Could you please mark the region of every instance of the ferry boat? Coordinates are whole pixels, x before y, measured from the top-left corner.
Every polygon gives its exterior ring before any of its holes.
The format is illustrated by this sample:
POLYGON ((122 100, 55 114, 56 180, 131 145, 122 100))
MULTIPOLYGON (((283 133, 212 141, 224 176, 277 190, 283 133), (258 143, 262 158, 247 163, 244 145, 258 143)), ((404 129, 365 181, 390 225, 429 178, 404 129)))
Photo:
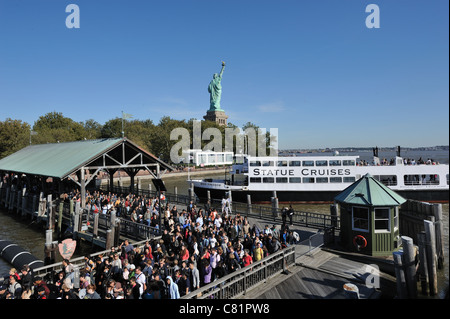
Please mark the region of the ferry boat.
POLYGON ((272 197, 277 197, 280 203, 331 203, 336 195, 363 176, 368 173, 381 182, 405 198, 429 202, 440 202, 445 203, 449 201, 449 164, 429 163, 410 165, 399 154, 388 163, 381 161, 374 150, 373 162, 369 165, 362 164, 357 155, 351 156, 332 155, 328 156, 298 156, 254 157, 245 155, 235 156, 235 160, 227 177, 223 179, 190 180, 194 187, 194 191, 199 198, 206 198, 209 190, 211 198, 220 199, 228 196, 230 190, 233 201, 247 202, 247 195, 251 195, 251 203, 263 203, 270 202, 272 197))

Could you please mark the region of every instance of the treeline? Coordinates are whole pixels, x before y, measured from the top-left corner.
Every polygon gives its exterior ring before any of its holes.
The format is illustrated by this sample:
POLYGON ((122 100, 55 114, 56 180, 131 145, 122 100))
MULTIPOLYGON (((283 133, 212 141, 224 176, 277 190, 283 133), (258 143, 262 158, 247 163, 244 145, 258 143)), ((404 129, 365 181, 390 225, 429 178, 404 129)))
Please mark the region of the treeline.
MULTIPOLYGON (((103 125, 92 119, 81 122, 77 122, 59 112, 51 112, 39 117, 32 126, 20 120, 8 118, 4 121, 0 121, 0 159, 14 153, 31 144, 53 143, 106 138, 122 138, 122 117, 117 117, 107 121, 103 125)), ((187 128, 192 138, 193 122, 196 119, 180 120, 173 119, 164 115, 156 125, 151 119, 140 120, 136 119, 123 119, 124 135, 139 146, 166 161, 170 163, 170 150, 177 141, 170 140, 170 132, 176 128, 187 128)), ((211 121, 201 121, 202 131, 208 128, 218 128, 224 137, 225 128, 211 121)), ((252 123, 248 122, 242 127, 243 131, 248 127, 259 128, 252 123)), ((236 128, 230 122, 227 127, 236 128)), ((209 142, 202 141, 202 147, 209 142)))

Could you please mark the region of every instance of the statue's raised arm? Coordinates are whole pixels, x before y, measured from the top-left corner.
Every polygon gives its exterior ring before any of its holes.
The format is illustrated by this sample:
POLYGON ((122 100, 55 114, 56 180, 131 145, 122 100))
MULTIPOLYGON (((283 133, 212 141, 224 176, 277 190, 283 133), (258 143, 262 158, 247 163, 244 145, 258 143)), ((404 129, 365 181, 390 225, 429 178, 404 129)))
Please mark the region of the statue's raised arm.
POLYGON ((225 66, 225 62, 222 61, 222 68, 219 74, 215 73, 213 76, 213 78, 209 84, 208 89, 209 94, 210 92, 210 111, 222 111, 221 107, 220 109, 221 91, 222 87, 221 86, 221 81, 223 73, 225 66))
POLYGON ((222 62, 222 68, 219 74, 220 77, 222 77, 225 66, 225 62, 223 60, 222 62))

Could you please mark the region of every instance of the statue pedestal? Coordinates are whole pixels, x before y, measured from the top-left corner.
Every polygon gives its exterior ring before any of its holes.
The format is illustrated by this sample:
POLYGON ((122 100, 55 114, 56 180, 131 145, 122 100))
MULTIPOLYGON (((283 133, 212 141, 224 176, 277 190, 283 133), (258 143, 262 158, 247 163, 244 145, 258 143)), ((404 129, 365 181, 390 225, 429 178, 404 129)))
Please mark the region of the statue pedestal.
POLYGON ((210 111, 208 110, 206 115, 203 118, 208 121, 213 121, 222 126, 227 126, 227 120, 228 116, 226 115, 224 111, 210 111))

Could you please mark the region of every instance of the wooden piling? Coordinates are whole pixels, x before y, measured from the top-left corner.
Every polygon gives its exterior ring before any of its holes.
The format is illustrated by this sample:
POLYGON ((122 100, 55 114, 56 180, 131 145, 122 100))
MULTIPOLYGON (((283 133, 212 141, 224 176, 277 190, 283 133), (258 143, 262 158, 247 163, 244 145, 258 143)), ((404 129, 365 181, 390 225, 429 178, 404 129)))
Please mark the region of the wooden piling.
POLYGON ((437 265, 438 269, 443 269, 444 267, 444 246, 443 241, 444 227, 442 211, 442 204, 434 204, 432 208, 432 211, 435 218, 435 235, 436 245, 437 265))
POLYGON ((402 299, 406 299, 407 297, 407 293, 405 275, 403 267, 403 256, 402 258, 403 252, 404 251, 401 250, 393 252, 394 266, 395 273, 396 279, 397 294, 397 298, 402 299))
POLYGON ((111 249, 111 248, 114 244, 114 231, 112 229, 108 229, 106 232, 106 242, 105 249, 107 250, 111 249))
POLYGON ((75 211, 73 223, 73 231, 74 233, 79 232, 81 227, 80 223, 81 213, 81 206, 79 201, 76 201, 75 204, 75 211))
POLYGON ((228 191, 229 207, 229 212, 231 215, 232 211, 232 191, 230 190, 228 191))
POLYGON ((403 256, 403 262, 405 269, 405 277, 408 294, 408 298, 417 298, 417 286, 415 262, 415 249, 413 243, 413 239, 407 236, 402 236, 403 256))
POLYGON ((61 237, 62 227, 62 222, 63 210, 64 204, 62 200, 59 204, 58 219, 57 229, 58 231, 59 237, 61 237))
POLYGON ((45 258, 44 262, 46 265, 54 263, 56 258, 57 242, 53 242, 53 230, 51 229, 47 229, 46 232, 46 239, 44 249, 45 258))
MULTIPOLYGON (((429 281, 429 292, 431 296, 437 295, 437 278, 436 261, 435 230, 434 226, 433 221, 424 220, 424 225, 426 236, 426 247, 427 251, 426 255, 427 261, 427 266, 429 281)), ((434 219, 434 217, 431 218, 434 219)))
POLYGON ((421 293, 424 295, 428 295, 428 272, 427 268, 426 251, 426 236, 425 232, 421 232, 417 234, 418 243, 419 247, 419 280, 421 284, 421 293))
POLYGON ((99 213, 94 213, 94 221, 93 230, 93 234, 96 238, 98 235, 98 225, 99 217, 99 213))

